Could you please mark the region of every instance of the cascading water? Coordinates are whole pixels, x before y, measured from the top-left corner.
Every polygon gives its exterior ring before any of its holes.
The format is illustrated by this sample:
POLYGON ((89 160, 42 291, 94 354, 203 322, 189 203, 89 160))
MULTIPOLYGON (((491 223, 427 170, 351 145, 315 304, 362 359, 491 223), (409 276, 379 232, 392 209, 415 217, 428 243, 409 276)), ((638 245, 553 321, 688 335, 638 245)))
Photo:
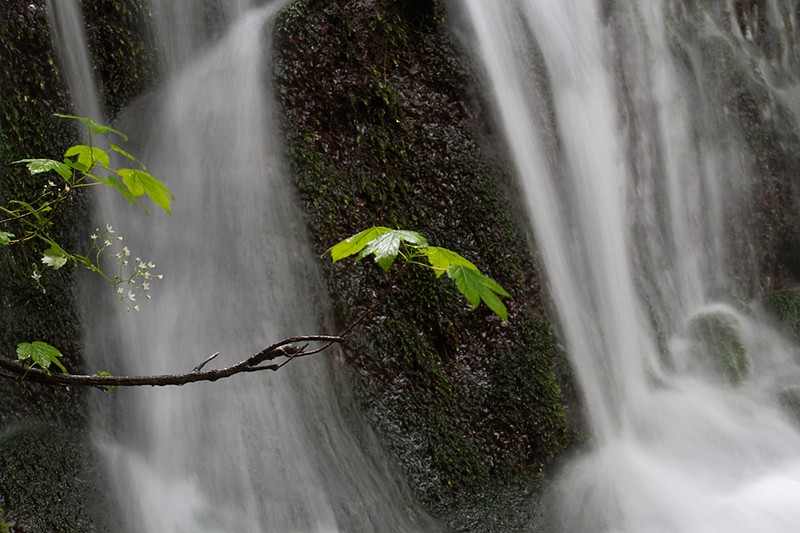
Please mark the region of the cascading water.
POLYGON ((47 0, 46 4, 54 40, 56 47, 70 91, 73 104, 83 116, 98 120, 102 119, 101 106, 90 63, 88 48, 84 28, 82 11, 78 0, 47 0))
MULTIPOLYGON (((232 23, 217 42, 204 42, 191 15, 204 16, 195 2, 154 2, 154 17, 165 26, 158 32, 167 55, 166 84, 133 106, 119 121, 118 127, 142 144, 133 150, 175 193, 172 216, 151 211, 149 217, 111 195, 104 196, 96 208, 99 227, 111 224, 134 254, 157 262, 156 270, 166 279, 151 282, 152 301, 143 302, 145 293, 135 295, 143 310, 129 313, 106 287, 85 287, 86 363, 121 374, 185 372, 219 349, 221 365, 237 361, 284 337, 317 332, 326 307, 302 225, 283 166, 274 106, 267 81, 271 57, 265 51, 270 23, 283 1, 252 8, 243 2, 219 4, 232 23)), ((95 403, 94 439, 104 459, 107 480, 117 512, 104 510, 115 530, 165 532, 192 531, 436 531, 438 526, 415 507, 356 415, 345 421, 342 408, 348 405, 334 367, 323 358, 294 361, 276 374, 245 375, 225 381, 173 389, 119 390, 95 403)))
POLYGON ((474 48, 487 73, 498 114, 522 186, 564 339, 583 393, 593 435, 592 449, 566 466, 552 492, 553 522, 547 527, 564 532, 787 532, 800 530, 800 432, 777 405, 778 384, 799 374, 791 348, 755 315, 738 311, 731 303, 738 293, 731 264, 749 265, 748 247, 734 240, 749 229, 746 204, 756 157, 728 107, 723 89, 707 82, 714 67, 680 28, 707 33, 732 57, 753 66, 758 89, 769 95, 759 112, 765 115, 779 105, 797 115, 798 82, 796 76, 797 5, 762 1, 773 39, 772 57, 758 53, 748 29, 740 30, 733 1, 705 8, 694 2, 647 0, 625 2, 521 0, 505 2, 463 1, 474 32, 474 48), (691 330, 704 320, 720 320, 738 332, 751 360, 750 375, 740 388, 724 382, 703 360, 691 330), (727 24, 714 25, 714 9, 728 16, 727 24))

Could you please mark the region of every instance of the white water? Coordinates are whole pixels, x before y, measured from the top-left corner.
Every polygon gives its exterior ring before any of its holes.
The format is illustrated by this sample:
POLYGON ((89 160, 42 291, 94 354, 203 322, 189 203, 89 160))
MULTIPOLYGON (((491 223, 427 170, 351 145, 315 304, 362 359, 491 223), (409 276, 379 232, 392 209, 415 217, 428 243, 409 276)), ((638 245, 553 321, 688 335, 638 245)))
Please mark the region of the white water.
MULTIPOLYGON (((755 316, 740 313, 728 303, 736 297, 730 275, 732 263, 752 264, 751 257, 731 255, 730 236, 749 225, 741 200, 748 195, 753 158, 725 108, 723 97, 706 86, 700 52, 687 44, 685 51, 696 77, 683 75, 672 52, 677 48, 673 31, 682 23, 725 34, 701 8, 692 12, 680 2, 649 0, 610 3, 593 0, 520 0, 504 2, 465 0, 462 4, 474 31, 474 49, 484 67, 497 112, 521 184, 557 312, 562 335, 580 383, 593 436, 589 451, 565 466, 552 492, 553 529, 566 532, 784 533, 800 531, 800 432, 777 406, 778 386, 797 382, 799 375, 792 348, 755 316), (685 329, 690 318, 706 311, 721 312, 737 325, 753 362, 751 375, 743 386, 734 389, 697 362, 685 329), (600 7, 614 9, 612 21, 604 20, 600 7)), ((798 86, 792 72, 797 9, 767 1, 774 28, 779 28, 784 51, 775 61, 759 55, 736 28, 724 36, 744 59, 760 65, 775 100, 797 104, 798 86)))
MULTIPOLYGON (((167 65, 166 84, 128 110, 117 125, 138 144, 130 147, 175 194, 172 217, 151 209, 149 218, 109 193, 96 207, 98 225, 112 224, 135 255, 155 262, 165 280, 151 283, 152 302, 139 290, 140 313, 126 312, 107 286, 85 288, 86 364, 118 374, 187 372, 216 350, 223 354, 209 365, 227 366, 286 336, 319 333, 327 307, 293 194, 283 161, 270 85, 270 21, 284 3, 276 1, 255 9, 238 2, 228 13, 233 22, 216 43, 185 27, 198 28, 199 3, 154 3, 167 65)), ((103 459, 112 508, 101 511, 115 531, 179 532, 221 532, 436 531, 438 526, 417 508, 352 406, 338 377, 333 353, 294 362, 278 372, 243 375, 220 382, 162 389, 119 390, 94 402, 93 436, 103 459)))
MULTIPOLYGON (((83 116, 98 120, 102 119, 101 107, 89 56, 88 47, 85 34, 83 16, 79 0, 46 0, 47 11, 54 42, 57 43, 56 50, 76 112, 83 116)), ((63 114, 69 114, 64 109, 63 114)))

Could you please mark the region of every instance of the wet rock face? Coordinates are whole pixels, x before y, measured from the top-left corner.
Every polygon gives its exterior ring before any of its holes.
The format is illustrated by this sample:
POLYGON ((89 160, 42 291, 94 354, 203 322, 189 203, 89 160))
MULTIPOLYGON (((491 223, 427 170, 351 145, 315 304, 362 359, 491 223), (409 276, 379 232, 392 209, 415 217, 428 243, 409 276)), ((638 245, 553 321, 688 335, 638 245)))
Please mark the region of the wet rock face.
POLYGON ((90 443, 78 431, 56 424, 33 423, 14 426, 0 433, 0 502, 13 532, 36 532, 107 531, 93 513, 105 506, 104 512, 108 513, 110 508, 102 495, 89 482, 93 474, 89 465, 93 462, 90 443))
POLYGON ((385 274, 369 262, 325 264, 324 270, 336 312, 337 327, 347 324, 375 305, 369 317, 347 344, 346 363, 356 377, 360 399, 396 456, 420 498, 457 527, 513 529, 531 518, 526 513, 500 511, 498 502, 469 517, 457 510, 497 487, 514 485, 519 496, 526 481, 541 480, 544 466, 569 442, 561 383, 565 371, 543 310, 537 272, 507 189, 508 176, 487 155, 476 132, 486 124, 479 104, 466 89, 475 81, 449 37, 442 3, 428 0, 323 2, 310 0, 291 3, 278 20, 279 42, 275 68, 277 96, 283 106, 292 170, 307 215, 314 246, 319 254, 341 239, 375 224, 419 230, 434 244, 448 247, 467 257, 511 292, 509 326, 505 326, 484 307, 470 312, 468 304, 429 272, 407 269, 385 274), (488 526, 495 519, 504 526, 488 526))

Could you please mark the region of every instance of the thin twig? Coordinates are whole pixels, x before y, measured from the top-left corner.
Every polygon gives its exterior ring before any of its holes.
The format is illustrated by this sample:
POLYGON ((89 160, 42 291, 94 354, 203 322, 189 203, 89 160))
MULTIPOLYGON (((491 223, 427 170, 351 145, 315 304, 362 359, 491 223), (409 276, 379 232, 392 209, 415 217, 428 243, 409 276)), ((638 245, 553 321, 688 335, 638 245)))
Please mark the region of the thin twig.
POLYGON ((193 369, 193 372, 197 372, 201 371, 204 366, 215 358, 220 355, 220 352, 216 352, 210 356, 205 360, 198 365, 193 369))

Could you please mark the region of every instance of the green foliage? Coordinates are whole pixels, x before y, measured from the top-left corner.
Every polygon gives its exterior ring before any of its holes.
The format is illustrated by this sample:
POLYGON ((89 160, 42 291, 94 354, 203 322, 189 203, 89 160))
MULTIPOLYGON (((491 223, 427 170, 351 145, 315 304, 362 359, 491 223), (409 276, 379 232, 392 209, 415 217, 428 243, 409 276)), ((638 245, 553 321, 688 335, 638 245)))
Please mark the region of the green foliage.
MULTIPOLYGON (((58 243, 52 231, 57 213, 72 201, 77 191, 86 187, 104 185, 114 189, 131 204, 138 203, 137 198, 146 194, 155 204, 169 214, 174 197, 165 185, 146 171, 146 167, 124 149, 112 144, 110 150, 104 150, 92 144, 93 135, 112 133, 127 141, 127 136, 118 131, 87 118, 67 115, 55 115, 61 118, 76 120, 87 126, 89 145, 73 145, 65 150, 63 161, 41 158, 17 160, 14 164, 25 164, 30 176, 54 174, 55 182, 50 180, 39 195, 31 201, 13 198, 0 207, 0 214, 5 215, 0 224, 15 231, 0 230, 0 248, 26 244, 30 241, 40 241, 47 245, 40 260, 45 269, 59 270, 69 262, 80 265, 97 274, 114 286, 118 299, 126 304, 129 310, 139 310, 139 305, 134 305, 136 294, 131 290, 125 291, 121 285, 126 284, 148 291, 150 279, 162 277, 151 273, 153 264, 136 257, 132 266, 128 268, 130 251, 126 246, 116 253, 112 253, 112 247, 119 244, 122 240, 109 225, 102 233, 98 227, 92 236, 89 251, 84 254, 68 251, 58 243), (110 152, 115 152, 138 164, 139 169, 111 167, 110 152), (104 253, 115 259, 115 271, 105 271, 101 265, 101 257, 104 253), (98 176, 101 171, 108 177, 98 176), (114 175, 121 177, 121 182, 114 175)), ((37 341, 30 343, 21 343, 16 347, 19 361, 28 361, 48 372, 52 363, 66 372, 60 360, 62 354, 57 348, 44 342, 37 341)), ((42 275, 34 264, 31 277, 41 290, 45 291, 41 281, 42 275)))
POLYGON ((60 361, 62 355, 60 351, 52 345, 39 341, 35 341, 31 343, 22 343, 17 346, 17 356, 20 361, 32 360, 32 364, 36 365, 48 372, 51 364, 55 364, 65 373, 66 369, 60 361))
MULTIPOLYGON (((173 195, 163 183, 146 171, 146 167, 132 155, 118 146, 111 144, 108 151, 92 145, 93 135, 112 133, 127 141, 127 136, 116 130, 84 117, 56 114, 57 117, 79 121, 87 127, 89 145, 73 145, 66 150, 62 161, 41 158, 17 160, 14 164, 24 164, 31 175, 53 173, 62 178, 55 182, 51 180, 37 198, 31 201, 12 199, 5 205, 0 205, 0 212, 6 217, 0 221, 0 226, 15 227, 15 232, 0 230, 0 246, 5 247, 37 239, 48 245, 41 258, 43 266, 57 271, 70 261, 84 266, 113 284, 116 289, 121 282, 129 282, 147 269, 138 267, 131 275, 105 273, 99 263, 100 253, 109 247, 113 241, 107 239, 99 246, 97 242, 97 232, 93 237, 92 248, 88 254, 71 253, 57 243, 51 232, 56 214, 71 201, 78 190, 89 186, 105 185, 115 190, 132 205, 138 202, 137 198, 146 195, 159 207, 170 215, 173 195), (140 168, 111 168, 110 152, 117 153, 128 159, 137 163, 140 168), (102 172, 106 177, 98 176, 102 172)), ((38 284, 41 274, 34 268, 33 278, 38 284)), ((118 263, 127 265, 127 260, 117 253, 118 263)), ((137 264, 148 265, 137 258, 137 264)), ((106 233, 114 233, 109 226, 106 233)), ((124 248, 126 256, 130 253, 124 248)))
POLYGON ((374 226, 341 241, 329 249, 334 262, 356 254, 356 262, 373 254, 375 262, 386 272, 400 255, 407 264, 411 263, 432 269, 438 278, 446 272, 449 278, 453 279, 457 288, 467 299, 475 310, 482 300, 492 311, 502 318, 504 322, 508 322, 508 311, 498 296, 509 297, 511 295, 495 281, 481 273, 474 264, 455 252, 445 248, 429 246, 427 239, 419 232, 374 226), (427 260, 427 264, 420 262, 421 258, 427 260))
POLYGON ((91 522, 102 519, 102 515, 93 518, 91 508, 86 502, 98 503, 98 510, 108 504, 103 493, 86 480, 93 476, 92 469, 97 460, 86 438, 86 431, 78 428, 68 429, 62 424, 41 423, 37 422, 6 427, 0 437, 0 502, 6 510, 6 521, 13 522, 12 531, 27 532, 65 533, 113 530, 97 523, 93 526, 91 522))
POLYGON ((471 268, 461 264, 449 265, 447 270, 448 276, 455 280, 458 290, 468 299, 474 310, 482 300, 490 309, 503 319, 504 323, 508 321, 507 309, 498 296, 499 295, 509 297, 511 296, 495 281, 482 274, 476 269, 471 268))
MULTIPOLYGON (((169 214, 171 214, 171 202, 174 198, 168 189, 157 179, 148 173, 142 170, 130 169, 119 169, 118 174, 123 177, 123 182, 130 192, 135 197, 140 197, 145 194, 157 205, 169 214)), ((129 200, 131 198, 123 194, 129 200)))
POLYGON ((117 134, 127 142, 128 137, 124 134, 110 127, 101 124, 89 118, 85 117, 76 116, 60 114, 56 113, 55 116, 62 118, 77 120, 86 125, 90 133, 101 135, 109 132, 117 134))

